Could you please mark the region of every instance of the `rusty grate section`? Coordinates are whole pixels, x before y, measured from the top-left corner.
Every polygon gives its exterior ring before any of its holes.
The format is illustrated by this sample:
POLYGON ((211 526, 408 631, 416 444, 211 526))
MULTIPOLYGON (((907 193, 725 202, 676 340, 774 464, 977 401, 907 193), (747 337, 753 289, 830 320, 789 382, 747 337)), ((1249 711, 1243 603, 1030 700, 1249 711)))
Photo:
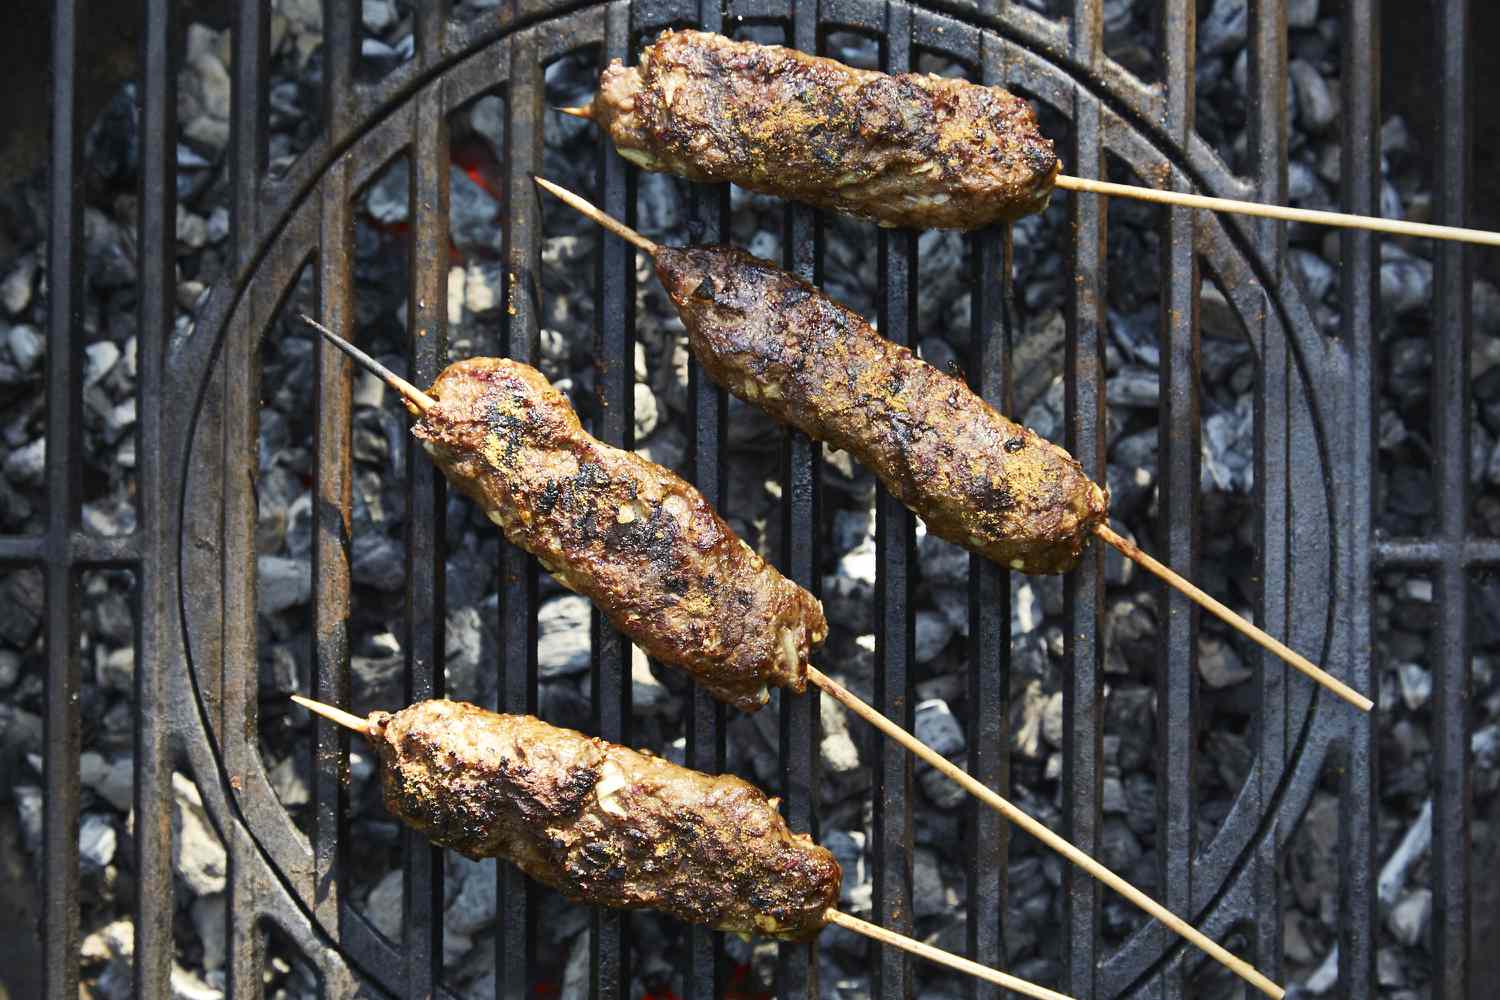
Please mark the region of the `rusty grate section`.
MULTIPOLYGON (((443 0, 418 5, 415 56, 373 84, 356 81, 357 3, 327 3, 323 136, 281 178, 266 171, 268 5, 239 3, 233 31, 233 266, 191 339, 173 341, 176 95, 170 0, 146 0, 141 104, 139 530, 123 538, 95 538, 79 530, 79 472, 82 208, 77 78, 81 0, 54 2, 47 482, 51 507, 44 536, 0 538, 0 563, 46 568, 46 996, 66 1000, 78 995, 79 575, 97 567, 132 568, 139 583, 135 834, 137 995, 166 996, 172 953, 168 742, 179 738, 230 856, 228 994, 260 994, 259 922, 269 921, 296 940, 321 974, 325 995, 440 996, 442 863, 438 852, 410 837, 405 844, 406 939, 394 947, 341 897, 340 865, 350 850, 341 794, 349 740, 326 722, 316 728, 316 820, 310 837, 298 835, 270 790, 255 751, 254 499, 247 485, 256 442, 257 342, 302 265, 315 258, 320 320, 340 332, 352 324, 350 199, 394 154, 410 152, 414 237, 410 369, 424 383, 446 360, 447 111, 498 87, 508 106, 506 261, 516 279, 507 308, 504 350, 525 362, 537 356, 541 214, 528 175, 542 164, 544 64, 580 47, 623 58, 665 25, 778 24, 795 46, 813 52, 835 30, 878 35, 885 68, 907 70, 924 50, 964 65, 977 80, 1018 86, 1072 122, 1064 157, 1082 177, 1102 176, 1107 152, 1135 165, 1167 163, 1162 183, 1229 194, 1246 190, 1194 135, 1195 0, 1160 0, 1161 88, 1143 88, 1102 55, 1102 0, 1075 0, 1056 23, 1006 0, 916 5, 898 0, 624 0, 592 5, 514 0, 483 20, 453 21, 443 0)), ((1378 240, 1361 232, 1343 236, 1343 339, 1326 350, 1296 300, 1280 295, 1285 238, 1277 224, 1198 218, 1180 210, 1162 213, 1161 554, 1189 575, 1196 566, 1199 261, 1211 267, 1246 321, 1258 359, 1256 474, 1261 623, 1370 691, 1371 571, 1402 566, 1432 573, 1442 617, 1435 639, 1434 996, 1468 996, 1467 579, 1500 563, 1497 545, 1471 536, 1466 520, 1469 332, 1467 252, 1456 243, 1438 250, 1439 523, 1433 537, 1376 540, 1371 532, 1378 240)), ((1209 843, 1194 844, 1195 615, 1183 598, 1166 594, 1158 695, 1159 861, 1165 903, 1218 936, 1246 930, 1260 967, 1276 977, 1279 957, 1278 859, 1328 752, 1341 743, 1344 791, 1340 991, 1350 997, 1374 996, 1374 717, 1354 721, 1262 661, 1255 767, 1233 812, 1209 843)), ((318 353, 315 695, 340 702, 348 695, 350 366, 326 345, 318 353)), ((1103 559, 1097 549, 1069 579, 1063 811, 1071 840, 1096 849, 1101 815, 1103 559)), ((1067 446, 1096 478, 1104 469, 1105 212, 1095 197, 1068 199, 1067 446)), ((1111 951, 1100 941, 1098 886, 1068 872, 1064 988, 1078 997, 1187 996, 1191 956, 1151 926, 1111 951)), ((419 456, 409 461, 405 643, 411 698, 442 693, 444 484, 419 456)), ((1007 788, 1008 575, 987 564, 972 577, 969 769, 1002 792, 1007 788)), ((1373 0, 1348 0, 1344 10, 1342 207, 1376 215, 1379 199, 1378 9, 1373 0)), ((876 706, 911 725, 913 518, 885 495, 877 503, 880 554, 876 706)), ((1269 201, 1285 200, 1285 4, 1251 4, 1249 193, 1269 201)), ((597 277, 600 437, 629 441, 635 263, 620 243, 606 240, 597 277)), ((907 930, 912 888, 912 764, 898 749, 882 745, 875 760, 875 918, 907 930)), ((1003 410, 1010 399, 1010 234, 994 230, 974 236, 976 387, 1003 410)), ((1442 35, 1436 221, 1462 225, 1470 188, 1466 32, 1442 35)), ((511 711, 536 708, 536 567, 520 553, 504 554, 500 706, 511 711)), ((1002 965, 1008 831, 988 812, 970 816, 968 943, 972 958, 1002 965)), ((808 587, 818 585, 819 460, 805 438, 786 435, 783 570, 808 587)), ((782 701, 779 751, 791 824, 816 832, 817 695, 782 701)), ((500 869, 497 994, 530 997, 537 905, 525 880, 500 869)), ((913 340, 917 242, 909 233, 881 233, 878 312, 886 337, 913 340)), ((596 731, 629 740, 630 647, 595 619, 593 686, 596 731)), ((693 474, 711 501, 723 492, 724 397, 693 376, 693 474)), ((624 921, 596 912, 590 970, 596 996, 618 998, 629 979, 624 921)), ((789 205, 782 244, 789 267, 816 280, 823 266, 818 213, 789 205)), ((693 696, 688 763, 711 770, 723 759, 724 709, 693 696)), ((725 993, 724 960, 714 934, 692 931, 687 981, 692 1000, 725 993)), ((604 150, 597 178, 603 207, 631 219, 634 169, 604 150)), ((805 947, 782 952, 780 995, 817 995, 817 961, 805 947)), ((886 949, 873 967, 879 997, 911 996, 911 963, 886 949)), ((728 192, 701 188, 692 207, 706 241, 727 233, 728 192)), ((1467 0, 1443 0, 1440 25, 1466 24, 1467 0)))

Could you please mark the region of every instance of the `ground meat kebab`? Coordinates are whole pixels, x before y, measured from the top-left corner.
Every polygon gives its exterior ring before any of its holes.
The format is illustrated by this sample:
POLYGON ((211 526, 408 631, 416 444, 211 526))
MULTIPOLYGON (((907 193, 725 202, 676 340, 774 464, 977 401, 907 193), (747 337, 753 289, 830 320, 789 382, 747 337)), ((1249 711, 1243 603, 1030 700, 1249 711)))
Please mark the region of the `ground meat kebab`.
POLYGON ((959 379, 939 371, 877 333, 861 316, 833 301, 815 287, 767 261, 728 246, 665 247, 652 242, 567 190, 538 177, 538 185, 649 254, 683 321, 692 352, 709 375, 732 392, 813 438, 849 451, 938 536, 1016 570, 1034 574, 1065 572, 1077 563, 1090 534, 1099 537, 1253 641, 1364 712, 1374 707, 1368 698, 1219 601, 1108 526, 1108 490, 1091 480, 1067 452, 1003 417, 959 379))
POLYGON ((929 74, 888 75, 777 46, 733 41, 721 35, 690 30, 667 32, 641 52, 638 66, 626 68, 617 60, 604 71, 599 92, 588 109, 571 109, 600 123, 623 157, 646 169, 668 172, 696 181, 723 182, 876 221, 885 226, 970 229, 1015 219, 1045 208, 1061 166, 1051 141, 1042 136, 1032 106, 1003 89, 929 74))
POLYGON ((907 349, 879 336, 864 319, 790 273, 731 246, 659 247, 655 257, 657 274, 683 319, 693 353, 710 376, 738 396, 811 437, 847 451, 872 470, 891 493, 924 519, 930 532, 1017 570, 1035 574, 1064 572, 1075 565, 1095 526, 1107 517, 1108 495, 1065 450, 1004 417, 957 379, 920 360, 907 349))
POLYGON ((292 700, 316 714, 364 735, 377 746, 385 805, 392 814, 435 843, 474 858, 500 857, 572 901, 621 909, 651 908, 680 920, 746 936, 758 934, 793 942, 809 941, 830 923, 1037 1000, 1072 1000, 1064 995, 837 910, 843 871, 831 852, 789 829, 774 800, 738 777, 708 775, 528 716, 497 714, 463 702, 427 700, 395 713, 375 711, 366 718, 293 694, 292 700))
POLYGON ((466 703, 438 700, 419 703, 396 713, 372 712, 365 732, 378 748, 384 799, 390 812, 436 843, 472 858, 501 857, 571 900, 618 908, 654 908, 684 921, 738 933, 805 941, 817 935, 838 899, 842 870, 829 851, 790 831, 773 800, 737 776, 709 776, 650 755, 524 716, 496 714, 466 703))
POLYGON ((477 358, 450 364, 429 390, 436 403, 424 411, 412 431, 451 483, 480 506, 511 542, 532 554, 565 586, 591 599, 621 632, 654 658, 685 667, 714 697, 751 712, 769 700, 768 685, 804 691, 809 652, 827 637, 827 623, 817 598, 779 573, 740 539, 694 487, 667 469, 629 452, 606 445, 585 432, 569 402, 536 369, 508 359, 477 358))

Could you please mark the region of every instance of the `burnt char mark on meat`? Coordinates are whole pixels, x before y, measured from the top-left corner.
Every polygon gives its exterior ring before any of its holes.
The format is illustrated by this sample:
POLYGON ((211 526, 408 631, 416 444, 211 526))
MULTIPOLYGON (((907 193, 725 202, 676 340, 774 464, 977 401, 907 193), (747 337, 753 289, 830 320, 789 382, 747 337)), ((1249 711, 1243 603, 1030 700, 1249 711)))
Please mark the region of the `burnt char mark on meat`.
POLYGON ((731 181, 745 187, 896 226, 970 229, 1017 218, 1045 207, 1060 166, 1052 143, 1042 136, 1030 104, 1001 89, 924 74, 891 75, 860 69, 777 46, 759 45, 696 31, 668 32, 642 52, 639 67, 627 69, 617 61, 604 72, 592 111, 622 155, 641 166, 703 181, 731 181))
MULTIPOLYGON (((635 519, 626 524, 615 524, 608 540, 609 547, 616 551, 639 557, 649 563, 657 575, 664 578, 672 576, 682 529, 676 519, 667 513, 664 506, 655 506, 647 517, 635 519)), ((707 587, 717 587, 714 577, 708 576, 702 583, 707 587)))
POLYGON ((686 921, 742 933, 762 933, 789 940, 810 940, 824 924, 826 911, 837 903, 842 872, 830 852, 793 833, 762 792, 733 776, 713 777, 525 716, 500 715, 461 703, 430 700, 391 715, 377 712, 370 719, 382 762, 382 781, 387 809, 436 842, 477 858, 494 856, 514 862, 529 875, 576 901, 620 908, 654 908, 686 921))
POLYGON ((812 437, 848 451, 869 468, 939 536, 1010 567, 1032 573, 1057 573, 1073 567, 1092 530, 1107 514, 1108 497, 1064 450, 1002 416, 959 380, 919 360, 910 351, 880 337, 862 318, 832 301, 816 289, 770 263, 729 247, 663 248, 656 257, 657 272, 684 321, 694 355, 717 383, 812 437), (711 302, 686 293, 708 280, 717 291, 711 302))
POLYGON ((568 402, 535 369, 506 359, 472 359, 449 366, 430 390, 437 402, 413 430, 447 477, 501 526, 509 540, 532 554, 565 585, 593 600, 616 627, 653 657, 688 669, 714 696, 749 711, 765 703, 768 684, 804 691, 809 651, 826 637, 826 625, 819 602, 748 549, 690 483, 631 453, 605 446, 584 432, 568 402), (781 632, 791 632, 798 662, 785 664, 781 632))

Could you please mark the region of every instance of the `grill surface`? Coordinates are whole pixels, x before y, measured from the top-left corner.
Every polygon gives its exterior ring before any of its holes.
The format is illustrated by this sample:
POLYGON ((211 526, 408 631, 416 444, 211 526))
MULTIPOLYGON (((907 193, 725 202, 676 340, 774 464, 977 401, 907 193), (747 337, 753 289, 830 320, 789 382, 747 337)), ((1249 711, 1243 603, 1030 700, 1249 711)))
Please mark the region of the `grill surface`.
MULTIPOLYGON (((1076 0, 1057 24, 1005 0, 914 5, 897 0, 514 3, 481 22, 450 22, 445 1, 419 4, 416 56, 376 85, 355 84, 357 4, 327 5, 324 134, 281 180, 266 174, 268 4, 241 3, 234 26, 233 282, 217 289, 192 338, 168 342, 173 318, 175 96, 170 0, 147 0, 142 92, 140 530, 123 538, 96 539, 79 531, 79 377, 82 337, 80 130, 75 100, 80 0, 55 2, 47 469, 50 509, 45 536, 0 538, 0 562, 46 566, 46 996, 77 997, 78 577, 85 568, 133 567, 139 582, 135 846, 140 885, 135 962, 138 996, 166 996, 171 959, 170 739, 180 740, 230 857, 229 995, 259 995, 259 923, 271 922, 299 942, 331 996, 440 994, 442 865, 439 854, 417 838, 406 841, 406 945, 393 949, 342 896, 338 870, 351 845, 341 824, 349 737, 318 723, 313 834, 299 834, 271 791, 255 748, 254 473, 258 340, 304 264, 315 256, 321 321, 339 332, 352 328, 351 196, 403 149, 411 152, 413 229, 411 371, 425 385, 446 359, 447 112, 486 90, 505 93, 508 110, 506 261, 515 276, 504 349, 523 362, 537 357, 541 213, 528 176, 541 165, 544 63, 581 47, 628 59, 641 39, 668 25, 780 24, 795 46, 813 52, 832 30, 879 35, 886 69, 905 70, 925 51, 962 63, 977 80, 1014 85, 1072 119, 1065 160, 1080 176, 1101 176, 1106 151, 1173 188, 1286 200, 1285 5, 1271 0, 1251 4, 1249 179, 1233 178, 1193 131, 1196 0, 1161 0, 1162 86, 1143 87, 1102 55, 1102 0, 1076 0)), ((1431 572, 1442 617, 1434 637, 1434 996, 1455 1000, 1468 996, 1467 579, 1500 563, 1500 545, 1471 537, 1466 520, 1469 311, 1466 250, 1454 243, 1439 248, 1434 369, 1441 515, 1432 537, 1376 540, 1372 531, 1374 337, 1379 245, 1369 233, 1343 235, 1343 338, 1325 343, 1288 281, 1281 226, 1163 211, 1160 553, 1190 576, 1197 565, 1198 403, 1197 289, 1200 260, 1226 291, 1258 356, 1256 486, 1261 624, 1371 692, 1371 572, 1390 566, 1431 572)), ((1232 812, 1212 840, 1194 845, 1195 613, 1182 597, 1166 594, 1158 709, 1159 865, 1165 903, 1217 937, 1243 930, 1257 964, 1276 978, 1280 956, 1279 857, 1331 752, 1342 760, 1341 992, 1363 998, 1374 991, 1374 727, 1261 660, 1254 768, 1232 812)), ((333 349, 319 349, 314 694, 342 702, 349 692, 350 367, 333 349)), ((1096 546, 1067 582, 1068 653, 1063 802, 1069 838, 1092 851, 1100 826, 1103 555, 1096 546)), ((1102 478, 1105 216, 1097 198, 1071 196, 1066 444, 1095 478, 1102 478)), ((1151 925, 1111 952, 1100 942, 1096 883, 1068 871, 1064 989, 1079 997, 1184 996, 1197 958, 1151 925)), ((406 470, 410 508, 404 644, 412 699, 442 694, 444 484, 414 448, 406 470)), ((984 563, 972 577, 970 769, 990 786, 1007 789, 1008 574, 984 563)), ((1343 208, 1376 215, 1380 198, 1377 3, 1344 3, 1343 208)), ((884 494, 877 504, 880 562, 876 706, 910 726, 912 516, 884 494)), ((627 444, 631 429, 634 257, 606 240, 597 285, 600 437, 627 444)), ((910 760, 884 744, 876 754, 875 919, 897 930, 909 928, 912 832, 910 760)), ((974 237, 976 385, 1007 410, 1012 324, 1008 233, 994 230, 974 237)), ((1442 32, 1436 221, 1462 225, 1470 188, 1466 33, 1442 32)), ((535 565, 507 549, 503 567, 500 707, 536 709, 535 565)), ((969 954, 1001 965, 1008 832, 994 814, 971 814, 969 954)), ((818 460, 805 438, 786 435, 783 568, 801 584, 817 587, 818 460)), ((817 694, 781 700, 780 749, 789 821, 816 834, 817 694)), ((499 876, 498 992, 527 997, 538 906, 529 885, 508 865, 499 876)), ((880 329, 895 341, 913 339, 917 250, 912 234, 880 233, 880 329)), ((595 729, 629 742, 630 647, 594 618, 595 729)), ((723 395, 693 372, 693 474, 711 502, 722 493, 723 395)), ((597 997, 618 997, 629 976, 621 917, 594 913, 592 975, 597 997)), ((696 692, 691 705, 688 763, 712 771, 723 760, 724 709, 696 692)), ((783 243, 788 267, 816 281, 822 268, 817 213, 789 206, 783 243)), ((723 957, 714 934, 693 930, 687 981, 692 1000, 724 994, 723 957)), ((604 149, 598 176, 603 207, 630 219, 634 172, 604 149)), ((807 948, 783 947, 779 994, 817 994, 807 948)), ((727 190, 700 188, 692 206, 706 242, 727 232, 727 190)), ((874 969, 880 998, 910 995, 910 962, 885 949, 874 969)), ((1441 26, 1466 24, 1467 0, 1442 0, 1441 26)))

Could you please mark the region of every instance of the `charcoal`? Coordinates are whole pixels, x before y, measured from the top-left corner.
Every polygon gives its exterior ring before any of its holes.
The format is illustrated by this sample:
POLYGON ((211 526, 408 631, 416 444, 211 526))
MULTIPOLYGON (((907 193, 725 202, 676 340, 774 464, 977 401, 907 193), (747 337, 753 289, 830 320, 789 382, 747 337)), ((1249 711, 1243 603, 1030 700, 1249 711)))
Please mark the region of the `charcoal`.
MULTIPOLYGON (((20 372, 25 373, 34 370, 45 351, 45 342, 35 328, 24 324, 19 324, 10 328, 6 336, 6 344, 12 361, 20 372)), ((0 285, 0 297, 5 294, 5 287, 0 285)), ((6 284, 12 279, 6 278, 6 284)))
POLYGON ((45 472, 46 450, 46 442, 44 438, 37 439, 10 452, 3 461, 4 476, 17 486, 38 486, 42 483, 45 472))
POLYGON ((1198 45, 1200 53, 1206 56, 1224 55, 1240 49, 1244 46, 1248 33, 1248 11, 1246 0, 1214 0, 1207 17, 1198 25, 1198 45))
POLYGON ((219 893, 226 889, 227 855, 207 817, 197 787, 181 773, 172 776, 172 788, 175 800, 173 816, 173 857, 176 874, 186 888, 195 895, 219 893))
POLYGON ((0 582, 0 638, 16 649, 26 649, 40 627, 45 605, 45 582, 41 571, 33 569, 11 570, 0 582))
POLYGON ((589 633, 591 606, 585 598, 575 595, 566 595, 554 598, 542 604, 538 612, 538 638, 537 661, 539 674, 544 678, 551 679, 584 671, 589 667, 590 640, 589 633))

